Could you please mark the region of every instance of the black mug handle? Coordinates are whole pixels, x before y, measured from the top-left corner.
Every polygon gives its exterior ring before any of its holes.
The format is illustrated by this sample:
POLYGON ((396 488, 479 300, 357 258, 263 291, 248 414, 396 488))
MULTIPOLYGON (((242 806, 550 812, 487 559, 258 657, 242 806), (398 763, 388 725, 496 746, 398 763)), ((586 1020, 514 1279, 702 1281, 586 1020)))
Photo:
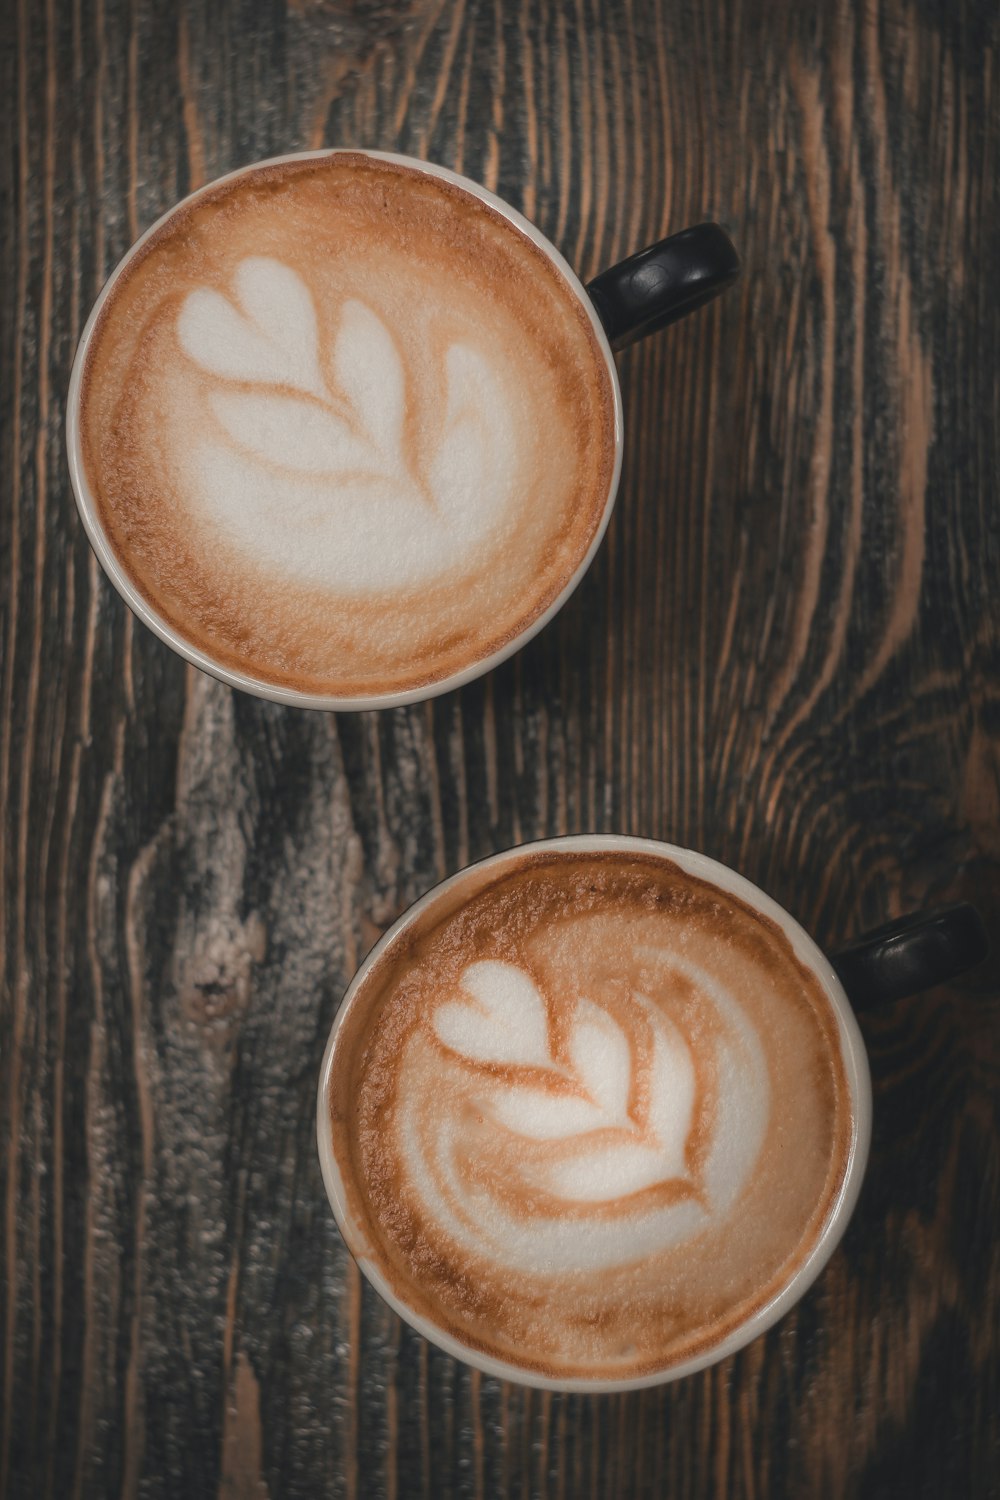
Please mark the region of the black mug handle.
POLYGON ((599 274, 586 286, 611 345, 621 348, 681 318, 718 295, 737 279, 740 271, 740 259, 728 235, 718 223, 706 222, 679 232, 631 256, 599 274))
POLYGON ((985 960, 991 947, 981 916, 972 904, 963 902, 932 912, 906 916, 860 936, 830 959, 854 1009, 861 1010, 889 1002, 955 978, 985 960))

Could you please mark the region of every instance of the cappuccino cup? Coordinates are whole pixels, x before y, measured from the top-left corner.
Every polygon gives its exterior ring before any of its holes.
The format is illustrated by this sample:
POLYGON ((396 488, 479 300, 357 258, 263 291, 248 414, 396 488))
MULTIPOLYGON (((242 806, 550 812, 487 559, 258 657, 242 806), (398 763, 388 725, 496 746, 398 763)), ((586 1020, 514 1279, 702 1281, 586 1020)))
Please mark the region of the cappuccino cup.
POLYGON ((326 1046, 318 1088, 318 1147, 326 1188, 341 1234, 374 1288, 419 1334, 486 1374, 548 1389, 609 1393, 646 1387, 694 1373, 734 1353, 774 1324, 816 1280, 840 1239, 858 1198, 868 1156, 873 1106, 868 1061, 851 1002, 874 1004, 952 977, 985 957, 986 933, 968 904, 890 924, 829 959, 787 912, 743 877, 700 854, 644 839, 583 835, 530 844, 493 856, 441 883, 401 917, 369 954, 347 990, 326 1046))
POLYGON ((737 253, 719 225, 699 224, 631 257, 584 286, 552 244, 513 208, 479 185, 438 166, 389 153, 341 150, 285 155, 242 169, 199 189, 155 223, 128 252, 100 294, 80 340, 68 392, 67 441, 72 484, 84 527, 106 573, 136 616, 187 660, 231 685, 279 702, 324 709, 372 709, 409 703, 460 686, 498 664, 542 629, 580 582, 607 528, 623 458, 621 398, 612 350, 681 317, 724 289, 739 273, 737 253))

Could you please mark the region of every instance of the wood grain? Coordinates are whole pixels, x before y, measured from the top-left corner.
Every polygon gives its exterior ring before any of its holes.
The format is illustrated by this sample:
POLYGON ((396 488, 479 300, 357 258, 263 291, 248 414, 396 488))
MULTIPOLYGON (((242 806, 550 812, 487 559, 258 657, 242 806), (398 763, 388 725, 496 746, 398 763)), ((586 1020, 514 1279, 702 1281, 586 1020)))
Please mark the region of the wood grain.
POLYGON ((365 948, 409 901, 466 861, 527 838, 589 829, 648 834, 706 850, 758 881, 828 945, 901 910, 969 894, 996 928, 1000 904, 1000 396, 995 351, 1000 345, 1000 22, 989 0, 890 0, 809 6, 754 0, 220 0, 10 0, 1 10, 0 371, 0 1068, 0 1494, 12 1496, 272 1497, 984 1496, 1000 1494, 1000 969, 864 1020, 876 1084, 875 1150, 861 1205, 841 1250, 797 1311, 740 1355, 698 1378, 626 1398, 553 1397, 482 1378, 423 1344, 362 1285, 325 1204, 313 1142, 314 1085, 324 1039, 344 987, 365 948), (237 696, 182 664, 131 619, 98 570, 75 514, 63 453, 65 395, 75 342, 101 282, 140 230, 193 186, 255 157, 324 143, 401 149, 460 168, 525 209, 585 276, 668 231, 712 215, 729 224, 745 259, 744 279, 722 302, 620 357, 628 432, 622 491, 607 539, 588 577, 556 622, 493 676, 426 706, 354 718, 293 712, 237 696))

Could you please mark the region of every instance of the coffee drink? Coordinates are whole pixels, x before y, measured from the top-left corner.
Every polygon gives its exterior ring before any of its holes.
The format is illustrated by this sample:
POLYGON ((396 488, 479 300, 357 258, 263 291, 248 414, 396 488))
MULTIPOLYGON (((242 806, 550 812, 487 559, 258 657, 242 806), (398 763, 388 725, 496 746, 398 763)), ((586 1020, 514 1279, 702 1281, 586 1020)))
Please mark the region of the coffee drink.
POLYGON ((503 649, 554 603, 589 554, 610 497, 616 451, 615 398, 606 358, 581 299, 547 254, 501 213, 450 180, 361 153, 337 153, 264 165, 217 184, 185 203, 138 249, 110 290, 86 350, 79 409, 81 467, 111 551, 141 597, 181 638, 219 664, 265 683, 309 694, 370 697, 432 686, 503 649))
POLYGON ((795 954, 782 928, 747 903, 662 857, 620 849, 592 853, 548 848, 466 872, 399 932, 360 980, 336 1034, 326 1101, 349 1243, 402 1305, 465 1348, 555 1380, 619 1380, 663 1370, 716 1347, 784 1288, 816 1246, 845 1180, 853 1133, 852 1098, 834 1011, 818 978, 795 954))

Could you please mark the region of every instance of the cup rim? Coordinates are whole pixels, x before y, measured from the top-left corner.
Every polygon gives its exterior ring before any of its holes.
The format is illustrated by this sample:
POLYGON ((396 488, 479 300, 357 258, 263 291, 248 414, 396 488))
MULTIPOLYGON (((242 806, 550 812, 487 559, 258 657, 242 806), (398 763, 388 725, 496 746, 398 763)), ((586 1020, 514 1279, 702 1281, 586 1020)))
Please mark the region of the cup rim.
POLYGON ((86 534, 104 572, 132 612, 177 654, 198 668, 230 686, 277 703, 326 711, 360 711, 391 708, 431 699, 480 678, 506 660, 543 630, 572 595, 588 570, 606 532, 618 493, 623 455, 623 417, 620 384, 613 353, 595 307, 579 277, 559 251, 531 221, 488 188, 448 168, 399 153, 349 146, 281 154, 252 162, 209 181, 185 196, 152 223, 119 260, 102 288, 84 325, 74 358, 67 395, 66 442, 72 489, 86 534), (223 664, 191 642, 155 610, 132 581, 109 540, 99 516, 82 461, 79 409, 83 372, 93 334, 103 308, 118 281, 145 243, 182 209, 227 182, 268 167, 339 155, 361 156, 389 162, 445 180, 484 202, 530 239, 545 254, 579 301, 590 321, 610 379, 614 422, 614 462, 602 514, 584 556, 552 602, 516 635, 492 653, 436 682, 396 692, 365 695, 314 694, 287 688, 223 664))
POLYGON ((867 1052, 853 1009, 829 959, 790 913, 745 877, 709 856, 665 842, 636 836, 580 834, 529 842, 498 852, 464 867, 429 890, 402 913, 365 957, 344 993, 328 1038, 320 1070, 317 1097, 317 1142, 324 1184, 339 1231, 366 1278, 386 1303, 412 1328, 447 1353, 487 1375, 544 1390, 600 1394, 628 1392, 666 1384, 698 1372, 738 1352, 771 1327, 800 1300, 822 1272, 841 1239, 857 1203, 869 1155, 872 1112, 872 1090, 867 1052), (652 855, 678 864, 684 871, 738 897, 780 926, 794 953, 817 978, 834 1013, 853 1106, 852 1132, 843 1178, 812 1250, 785 1285, 733 1332, 706 1351, 656 1371, 629 1378, 552 1377, 485 1354, 439 1328, 396 1295, 366 1251, 364 1232, 352 1222, 333 1148, 333 1126, 327 1101, 337 1039, 350 1005, 370 971, 387 949, 421 914, 471 873, 543 852, 568 850, 584 853, 615 851, 652 855))

